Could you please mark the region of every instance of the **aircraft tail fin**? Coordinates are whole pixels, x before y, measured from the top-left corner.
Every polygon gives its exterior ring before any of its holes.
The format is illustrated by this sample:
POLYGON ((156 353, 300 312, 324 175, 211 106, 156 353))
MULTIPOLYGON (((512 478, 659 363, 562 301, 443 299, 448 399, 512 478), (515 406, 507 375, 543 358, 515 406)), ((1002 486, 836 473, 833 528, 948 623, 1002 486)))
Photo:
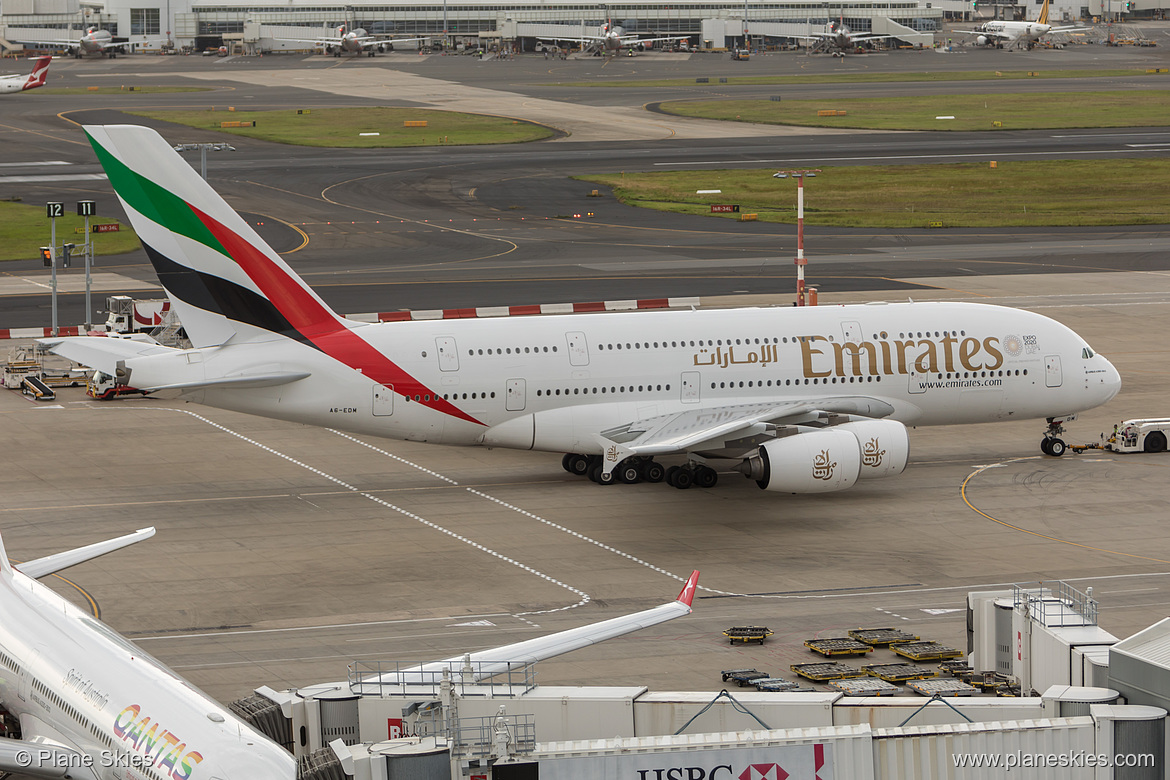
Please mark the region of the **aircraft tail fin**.
POLYGON ((241 340, 271 339, 282 335, 305 343, 348 327, 186 161, 153 129, 130 125, 84 126, 92 145, 194 347, 217 346, 237 336, 241 340))
POLYGON ((32 72, 23 86, 23 90, 31 89, 45 85, 47 78, 48 69, 52 59, 51 55, 35 58, 32 72))
POLYGON ((1043 0, 1042 8, 1036 21, 1040 24, 1048 24, 1049 6, 1049 0, 1043 0))

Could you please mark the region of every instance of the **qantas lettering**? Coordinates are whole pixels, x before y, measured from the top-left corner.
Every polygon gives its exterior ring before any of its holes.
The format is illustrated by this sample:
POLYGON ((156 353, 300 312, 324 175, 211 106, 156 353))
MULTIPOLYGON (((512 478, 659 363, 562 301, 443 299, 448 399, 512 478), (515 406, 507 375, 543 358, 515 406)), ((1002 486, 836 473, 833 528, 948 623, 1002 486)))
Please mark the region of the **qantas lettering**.
POLYGON ((158 722, 153 723, 148 715, 138 719, 142 708, 137 704, 126 707, 116 718, 114 724, 114 733, 125 742, 132 744, 134 750, 153 760, 155 766, 165 773, 173 780, 189 780, 195 767, 204 760, 200 752, 186 750, 187 745, 167 729, 160 730, 158 722))

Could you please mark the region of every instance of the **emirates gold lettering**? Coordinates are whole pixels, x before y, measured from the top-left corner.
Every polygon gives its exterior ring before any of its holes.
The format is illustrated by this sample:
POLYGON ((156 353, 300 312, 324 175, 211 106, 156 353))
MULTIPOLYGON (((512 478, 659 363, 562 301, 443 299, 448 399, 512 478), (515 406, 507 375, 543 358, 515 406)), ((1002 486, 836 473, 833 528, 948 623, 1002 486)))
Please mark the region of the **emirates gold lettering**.
MULTIPOLYGON (((996 370, 1005 364, 998 337, 976 338, 948 334, 938 339, 925 338, 861 340, 837 343, 827 336, 811 335, 798 338, 803 378, 886 376, 967 371, 996 370), (831 344, 830 349, 819 342, 831 344)), ((736 352, 733 347, 700 350, 692 356, 694 366, 728 369, 745 364, 760 368, 782 363, 778 346, 766 344, 748 351, 736 352)))
POLYGON ((853 376, 863 376, 862 361, 863 351, 867 356, 865 363, 871 375, 877 375, 878 371, 875 345, 870 342, 855 343, 851 342, 833 344, 836 362, 836 371, 838 376, 846 376, 846 368, 844 364, 846 354, 851 358, 849 370, 853 376))
POLYGON ((812 336, 801 339, 801 346, 804 372, 804 376, 808 378, 817 377, 829 377, 832 373, 831 369, 820 372, 814 370, 813 365, 813 355, 825 355, 824 351, 813 346, 813 341, 827 341, 826 337, 818 336, 812 336))

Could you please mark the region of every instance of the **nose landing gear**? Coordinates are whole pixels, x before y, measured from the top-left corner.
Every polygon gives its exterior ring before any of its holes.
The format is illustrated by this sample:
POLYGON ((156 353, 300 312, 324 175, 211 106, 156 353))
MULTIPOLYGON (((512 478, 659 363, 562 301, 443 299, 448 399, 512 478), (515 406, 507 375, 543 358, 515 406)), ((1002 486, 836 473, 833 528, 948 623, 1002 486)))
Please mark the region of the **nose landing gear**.
POLYGON ((1074 420, 1074 416, 1066 418, 1047 418, 1048 427, 1040 444, 1041 451, 1045 454, 1055 457, 1061 457, 1067 450, 1067 445, 1060 436, 1064 434, 1063 422, 1074 420))

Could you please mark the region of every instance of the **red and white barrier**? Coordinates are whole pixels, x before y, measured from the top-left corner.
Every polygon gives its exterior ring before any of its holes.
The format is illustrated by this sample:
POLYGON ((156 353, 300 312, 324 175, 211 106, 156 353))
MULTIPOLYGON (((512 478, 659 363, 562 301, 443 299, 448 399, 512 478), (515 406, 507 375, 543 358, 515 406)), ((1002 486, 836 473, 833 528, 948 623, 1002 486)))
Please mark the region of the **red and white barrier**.
POLYGON ((364 322, 385 322, 523 316, 640 310, 695 307, 700 306, 700 298, 696 297, 622 300, 597 302, 527 305, 385 312, 346 315, 348 319, 364 322))
MULTIPOLYGON (((348 319, 363 322, 385 322, 454 319, 606 312, 695 307, 700 305, 700 297, 640 299, 594 302, 527 305, 368 313, 347 315, 348 319)), ((50 327, 0 329, 0 339, 47 338, 52 336, 50 327)), ((67 326, 58 328, 58 336, 75 336, 80 335, 105 336, 105 332, 91 331, 87 333, 84 326, 67 326)))
MULTIPOLYGON (((0 329, 0 340, 7 339, 40 338, 45 338, 53 336, 51 326, 42 328, 26 328, 0 329)), ((84 326, 66 326, 58 328, 58 336, 70 336, 87 335, 84 326)))

